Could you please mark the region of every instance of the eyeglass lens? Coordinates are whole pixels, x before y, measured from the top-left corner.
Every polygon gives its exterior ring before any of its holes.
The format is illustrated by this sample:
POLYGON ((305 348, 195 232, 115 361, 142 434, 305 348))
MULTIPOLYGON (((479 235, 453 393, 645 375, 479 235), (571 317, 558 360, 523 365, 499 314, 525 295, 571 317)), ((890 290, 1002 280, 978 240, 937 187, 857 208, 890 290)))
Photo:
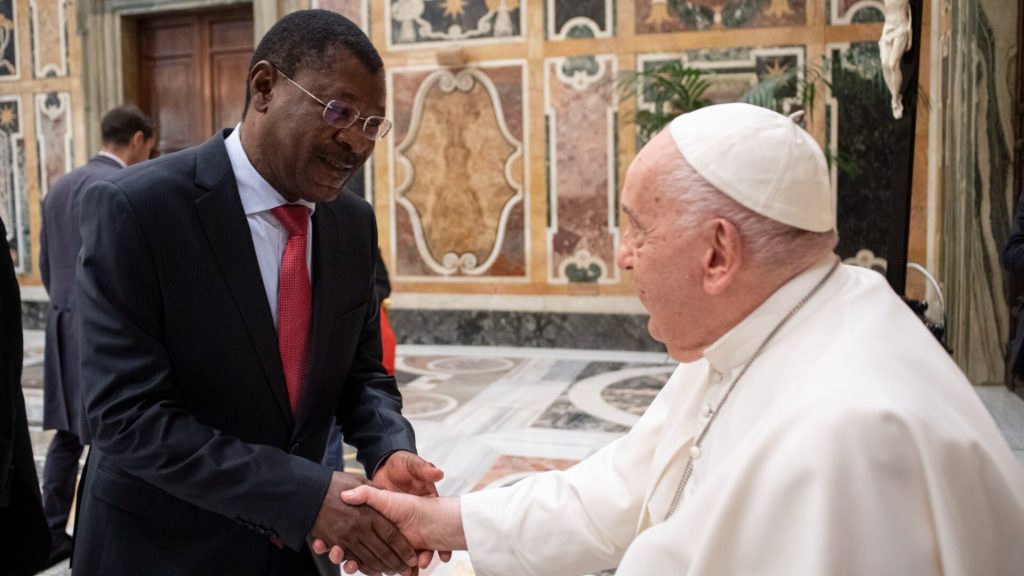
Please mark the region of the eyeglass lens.
MULTIPOLYGON (((360 117, 357 110, 353 107, 345 103, 333 99, 327 105, 324 112, 324 118, 327 123, 337 128, 343 129, 352 126, 360 117)), ((364 119, 360 127, 365 134, 372 139, 378 139, 386 135, 390 127, 384 118, 373 116, 364 119)))

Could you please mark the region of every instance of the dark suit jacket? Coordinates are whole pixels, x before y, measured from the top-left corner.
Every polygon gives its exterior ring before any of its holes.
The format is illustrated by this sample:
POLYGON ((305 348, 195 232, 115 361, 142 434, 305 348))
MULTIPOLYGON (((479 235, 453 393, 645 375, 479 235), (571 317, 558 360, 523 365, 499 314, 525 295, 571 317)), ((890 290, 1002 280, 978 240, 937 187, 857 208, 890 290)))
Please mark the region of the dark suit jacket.
POLYGON ((42 511, 39 487, 28 430, 21 380, 23 354, 20 291, 16 278, 4 223, 0 219, 0 534, 4 535, 0 540, 0 572, 14 576, 34 574, 47 557, 51 543, 49 531, 42 511))
POLYGON ((43 203, 40 245, 40 271, 51 302, 47 319, 44 376, 44 428, 68 431, 77 435, 81 444, 88 444, 90 439, 80 395, 79 376, 79 358, 75 293, 75 270, 81 243, 79 228, 79 207, 82 193, 92 184, 120 171, 122 166, 109 157, 96 155, 86 164, 62 177, 47 195, 43 203))
POLYGON ((132 167, 86 191, 82 204, 82 251, 78 276, 84 398, 93 441, 79 520, 73 569, 76 575, 247 574, 315 573, 303 543, 324 498, 332 472, 320 465, 330 424, 335 416, 366 469, 372 471, 392 450, 414 450, 413 429, 401 415, 401 400, 395 382, 381 366, 378 305, 373 295, 376 229, 370 206, 348 193, 316 208, 313 218, 313 312, 310 371, 298 417, 291 416, 275 331, 248 226, 223 140, 228 131, 196 147, 132 167))

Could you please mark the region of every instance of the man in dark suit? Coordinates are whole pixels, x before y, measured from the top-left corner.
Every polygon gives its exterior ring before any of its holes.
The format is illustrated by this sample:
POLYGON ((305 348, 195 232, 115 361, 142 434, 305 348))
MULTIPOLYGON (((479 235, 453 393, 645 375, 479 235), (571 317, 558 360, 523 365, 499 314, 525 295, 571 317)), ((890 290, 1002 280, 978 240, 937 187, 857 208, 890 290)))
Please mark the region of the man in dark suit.
POLYGON ((90 438, 80 394, 77 319, 75 299, 75 268, 81 246, 79 227, 79 208, 82 193, 92 184, 116 173, 127 166, 149 159, 156 140, 152 121, 135 105, 123 105, 110 110, 101 121, 102 150, 83 166, 62 177, 43 201, 40 246, 40 272, 50 299, 50 309, 47 317, 44 373, 44 429, 57 429, 48 451, 43 477, 43 504, 53 543, 49 565, 70 555, 70 538, 65 531, 73 499, 79 459, 90 438))
POLYGON ((307 543, 313 537, 338 546, 372 572, 406 572, 417 563, 416 553, 389 522, 368 508, 345 506, 339 492, 362 481, 319 465, 333 416, 375 484, 404 492, 432 494, 442 472, 415 455, 414 431, 402 415, 397 383, 382 368, 377 304, 373 288, 377 232, 371 207, 356 196, 338 193, 386 133, 384 64, 366 36, 350 21, 330 11, 313 10, 290 13, 268 30, 252 57, 243 123, 201 145, 128 169, 88 190, 81 205, 83 246, 78 276, 84 399, 93 439, 77 526, 73 568, 76 575, 316 574, 307 543))
POLYGON ((33 457, 21 384, 23 349, 20 294, 4 223, 0 219, 0 385, 3 389, 0 393, 0 533, 6 536, 0 540, 0 566, 4 567, 3 573, 13 576, 25 576, 33 574, 40 568, 49 551, 50 539, 41 505, 38 481, 33 457))

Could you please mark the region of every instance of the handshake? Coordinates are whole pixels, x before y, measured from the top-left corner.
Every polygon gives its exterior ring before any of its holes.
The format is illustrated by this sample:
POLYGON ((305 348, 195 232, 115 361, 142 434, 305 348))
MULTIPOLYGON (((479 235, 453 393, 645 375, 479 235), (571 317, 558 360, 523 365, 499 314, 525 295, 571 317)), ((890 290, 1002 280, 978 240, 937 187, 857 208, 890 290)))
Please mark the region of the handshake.
POLYGON ((344 571, 350 574, 360 570, 369 575, 386 574, 414 575, 429 565, 436 550, 443 561, 448 561, 452 550, 466 548, 458 498, 438 498, 434 483, 443 478, 443 471, 410 452, 400 451, 392 454, 374 475, 372 484, 366 480, 350 474, 335 472, 311 532, 313 553, 320 555, 326 554, 335 565, 344 562, 344 571))

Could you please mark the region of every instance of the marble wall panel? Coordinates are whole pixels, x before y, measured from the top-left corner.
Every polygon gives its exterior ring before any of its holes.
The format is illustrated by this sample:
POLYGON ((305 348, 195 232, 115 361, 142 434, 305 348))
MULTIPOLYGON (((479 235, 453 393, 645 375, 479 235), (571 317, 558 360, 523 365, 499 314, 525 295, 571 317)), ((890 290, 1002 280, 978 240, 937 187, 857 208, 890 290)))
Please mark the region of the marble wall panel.
POLYGON ((617 111, 612 81, 617 74, 615 55, 594 56, 550 59, 545 62, 545 89, 548 145, 548 209, 547 258, 550 263, 549 280, 554 283, 575 282, 613 283, 620 279, 615 261, 619 240, 617 194, 617 111))
MULTIPOLYGON (((773 81, 788 74, 790 70, 795 70, 797 78, 802 78, 806 57, 806 48, 802 46, 779 46, 775 47, 747 47, 723 49, 693 50, 680 53, 644 54, 638 56, 637 68, 652 69, 669 60, 678 59, 693 68, 703 69, 710 74, 706 77, 711 84, 704 96, 714 103, 736 102, 747 96, 760 82, 773 81)), ((801 102, 798 96, 797 81, 781 83, 772 95, 770 107, 782 113, 791 113, 800 109, 801 102)), ((638 107, 654 111, 653 105, 642 92, 638 100, 638 107)))
POLYGON ((44 199, 49 190, 59 178, 71 170, 73 166, 71 100, 69 92, 49 92, 35 94, 36 130, 36 139, 39 152, 40 182, 40 200, 44 199))
POLYGON ((856 23, 875 22, 884 22, 884 2, 880 0, 825 0, 825 10, 828 24, 836 25, 856 23))
POLYGON ((888 261, 889 243, 889 227, 885 216, 889 211, 893 174, 897 160, 892 154, 892 143, 895 133, 890 111, 886 104, 889 97, 882 78, 877 42, 831 45, 828 53, 831 88, 826 96, 826 123, 827 145, 833 160, 830 167, 838 201, 839 241, 837 252, 844 258, 854 257, 861 250, 870 250, 876 257, 888 261))
POLYGON ((16 11, 17 7, 16 0, 0 0, 0 80, 17 80, 20 76, 18 65, 18 43, 17 16, 16 11))
POLYGON ((636 25, 637 34, 733 29, 784 26, 804 26, 807 22, 806 0, 638 0, 635 5, 636 25))
POLYGON ((524 110, 525 68, 522 63, 509 63, 476 68, 423 70, 396 70, 389 73, 395 124, 390 164, 393 222, 392 259, 397 277, 427 277, 442 280, 465 280, 469 278, 525 278, 527 268, 526 223, 526 163, 524 110))
POLYGON ((33 71, 35 78, 63 77, 68 75, 68 46, 67 27, 64 0, 30 0, 31 20, 32 29, 33 71))
POLYGON ((363 31, 369 34, 369 0, 312 0, 311 8, 319 8, 332 11, 342 15, 359 25, 363 31))
POLYGON ((392 48, 435 46, 442 44, 488 41, 506 42, 510 39, 521 39, 523 34, 525 5, 521 0, 450 0, 429 2, 422 0, 391 0, 387 5, 388 40, 392 48))
POLYGON ((569 38, 606 38, 614 35, 614 0, 547 0, 546 10, 547 38, 551 40, 563 40, 569 38))
POLYGON ((27 186, 25 175, 25 143, 22 131, 23 127, 20 96, 0 96, 0 218, 4 223, 7 233, 7 238, 16 270, 19 274, 30 272, 31 258, 27 186))

